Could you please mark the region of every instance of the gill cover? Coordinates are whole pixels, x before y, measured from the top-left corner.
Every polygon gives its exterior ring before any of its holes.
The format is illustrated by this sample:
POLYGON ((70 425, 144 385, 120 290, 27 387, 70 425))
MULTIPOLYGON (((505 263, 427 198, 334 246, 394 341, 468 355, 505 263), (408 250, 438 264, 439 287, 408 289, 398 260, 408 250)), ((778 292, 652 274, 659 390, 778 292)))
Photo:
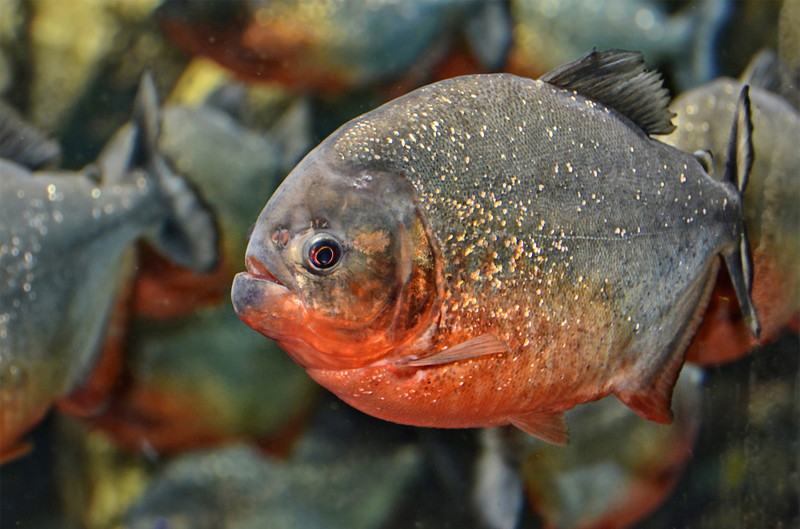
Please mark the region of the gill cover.
MULTIPOLYGON (((293 172, 276 192, 260 216, 248 247, 247 260, 251 276, 266 278, 273 282, 264 288, 283 294, 262 296, 260 321, 249 321, 246 310, 237 309, 248 324, 278 341, 297 362, 307 368, 328 369, 356 368, 382 361, 425 332, 431 325, 441 302, 442 287, 441 257, 424 214, 416 203, 413 187, 403 176, 380 171, 354 170, 322 162, 312 153, 293 172)), ((238 301, 240 305, 254 302, 250 301, 238 301)))

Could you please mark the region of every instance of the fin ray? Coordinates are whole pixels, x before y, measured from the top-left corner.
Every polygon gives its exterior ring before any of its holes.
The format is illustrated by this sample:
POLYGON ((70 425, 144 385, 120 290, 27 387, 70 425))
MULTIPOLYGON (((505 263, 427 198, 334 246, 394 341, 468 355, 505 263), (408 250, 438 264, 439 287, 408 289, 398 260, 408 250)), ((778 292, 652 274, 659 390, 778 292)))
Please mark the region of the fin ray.
POLYGON ((419 367, 440 365, 482 356, 508 352, 509 347, 492 335, 486 334, 471 339, 444 350, 422 358, 415 358, 409 357, 403 358, 395 362, 396 365, 406 367, 419 367))
POLYGON ((542 76, 540 80, 567 90, 573 90, 587 97, 619 112, 635 123, 648 135, 669 134, 676 129, 670 120, 676 115, 669 110, 670 95, 668 90, 662 86, 663 81, 661 75, 656 71, 646 71, 642 53, 617 50, 599 52, 595 49, 584 57, 560 67, 542 76))
POLYGON ((522 414, 511 417, 510 421, 513 425, 527 433, 549 443, 557 445, 565 445, 568 440, 568 431, 563 412, 552 413, 537 411, 522 414))

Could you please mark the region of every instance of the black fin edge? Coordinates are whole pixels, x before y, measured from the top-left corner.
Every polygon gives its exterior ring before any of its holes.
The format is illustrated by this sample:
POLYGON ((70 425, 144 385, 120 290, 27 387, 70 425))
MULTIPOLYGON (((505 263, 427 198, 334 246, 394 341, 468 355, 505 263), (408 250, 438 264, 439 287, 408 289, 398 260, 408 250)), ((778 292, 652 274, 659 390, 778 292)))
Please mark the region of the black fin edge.
POLYGON ((615 110, 630 119, 648 135, 663 135, 672 133, 676 128, 671 121, 675 114, 669 111, 670 93, 663 85, 663 79, 659 72, 646 70, 642 53, 619 50, 610 50, 598 53, 594 48, 590 53, 579 59, 555 69, 541 77, 540 80, 567 90, 571 90, 615 110))
MULTIPOLYGON (((733 120, 723 181, 735 186, 740 196, 743 197, 754 161, 754 152, 752 142, 753 129, 749 94, 750 86, 745 84, 740 94, 733 120)), ((746 233, 742 220, 740 244, 734 249, 723 254, 745 323, 756 338, 760 335, 760 323, 751 298, 753 275, 752 258, 746 233)))

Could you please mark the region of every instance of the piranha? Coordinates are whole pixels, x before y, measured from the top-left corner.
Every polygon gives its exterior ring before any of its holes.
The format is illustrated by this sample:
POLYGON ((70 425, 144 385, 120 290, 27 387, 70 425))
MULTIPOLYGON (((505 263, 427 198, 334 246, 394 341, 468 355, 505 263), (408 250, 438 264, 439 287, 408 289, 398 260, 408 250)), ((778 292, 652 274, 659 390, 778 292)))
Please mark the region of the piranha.
POLYGON ((97 161, 80 171, 32 171, 54 155, 53 145, 13 119, 2 118, 3 155, 24 154, 13 159, 0 159, 0 459, 9 459, 25 448, 17 440, 44 415, 54 401, 78 387, 93 367, 111 306, 124 274, 124 256, 138 238, 147 238, 156 249, 175 262, 198 271, 211 270, 217 263, 217 231, 215 217, 185 180, 171 171, 156 146, 159 132, 159 109, 153 80, 145 74, 138 91, 132 123, 122 128, 104 149, 97 161))
POLYGON ((684 360, 684 351, 703 311, 722 255, 733 278, 741 308, 754 335, 759 325, 750 297, 750 263, 740 200, 753 158, 747 90, 742 92, 732 130, 726 172, 720 183, 708 175, 705 155, 690 155, 648 137, 672 131, 667 93, 657 72, 647 71, 640 53, 614 51, 592 52, 535 80, 504 74, 466 76, 442 81, 407 94, 343 125, 300 162, 266 204, 255 226, 246 254, 247 273, 236 275, 232 290, 233 305, 243 322, 277 341, 316 381, 353 406, 376 417, 410 425, 436 427, 483 427, 510 424, 552 443, 566 443, 565 409, 613 394, 642 417, 662 423, 671 422, 671 394, 684 360))

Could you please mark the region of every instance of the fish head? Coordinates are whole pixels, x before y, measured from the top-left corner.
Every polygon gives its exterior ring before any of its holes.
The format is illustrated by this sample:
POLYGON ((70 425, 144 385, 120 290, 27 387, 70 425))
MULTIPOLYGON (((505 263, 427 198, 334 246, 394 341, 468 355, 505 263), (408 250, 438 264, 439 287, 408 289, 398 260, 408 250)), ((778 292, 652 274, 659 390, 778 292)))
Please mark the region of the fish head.
POLYGON ((330 162, 331 157, 322 155, 319 147, 296 167, 265 206, 253 230, 246 254, 247 273, 237 275, 232 290, 232 300, 239 317, 250 326, 278 342, 302 367, 318 369, 350 369, 389 361, 431 326, 441 300, 442 285, 441 258, 422 210, 416 202, 413 187, 401 173, 382 168, 330 162))

